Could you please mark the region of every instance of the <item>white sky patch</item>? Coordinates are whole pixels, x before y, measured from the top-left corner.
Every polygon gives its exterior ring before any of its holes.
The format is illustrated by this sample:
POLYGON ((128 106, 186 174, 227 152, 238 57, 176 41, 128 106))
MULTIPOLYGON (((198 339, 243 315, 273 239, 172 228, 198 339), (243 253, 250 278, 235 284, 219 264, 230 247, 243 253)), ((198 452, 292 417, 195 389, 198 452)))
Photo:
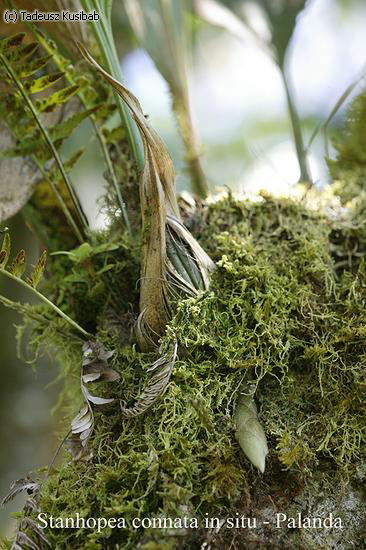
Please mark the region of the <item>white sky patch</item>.
MULTIPOLYGON (((262 190, 266 190, 275 196, 285 196, 291 194, 291 188, 299 181, 300 172, 293 144, 290 140, 275 146, 268 150, 261 156, 259 156, 258 161, 250 167, 236 187, 237 190, 243 192, 257 193, 262 190)), ((310 155, 308 159, 310 172, 314 180, 319 180, 320 176, 318 165, 314 157, 310 155)))

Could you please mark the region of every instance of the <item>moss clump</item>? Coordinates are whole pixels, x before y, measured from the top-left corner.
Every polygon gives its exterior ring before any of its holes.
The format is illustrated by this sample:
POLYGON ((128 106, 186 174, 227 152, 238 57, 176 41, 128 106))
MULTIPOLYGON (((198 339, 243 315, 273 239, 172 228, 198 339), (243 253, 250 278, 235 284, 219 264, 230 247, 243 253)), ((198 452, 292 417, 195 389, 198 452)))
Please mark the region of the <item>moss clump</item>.
MULTIPOLYGON (((238 513, 264 519, 271 509, 270 500, 280 499, 282 512, 293 509, 297 497, 297 510, 310 514, 308 489, 318 505, 324 493, 338 511, 334 496, 344 482, 361 484, 365 470, 365 412, 362 395, 365 385, 366 284, 363 253, 366 248, 366 230, 355 223, 350 212, 349 218, 335 222, 290 200, 275 200, 268 197, 257 203, 237 201, 230 196, 203 209, 196 230, 201 243, 217 263, 210 291, 178 303, 176 314, 167 329, 167 344, 178 338, 179 354, 168 389, 158 404, 142 418, 122 420, 117 403, 106 406, 103 413, 96 411, 96 430, 91 442, 94 458, 88 462, 64 464, 44 484, 40 506, 48 516, 67 517, 126 518, 126 529, 46 529, 54 548, 93 549, 146 549, 199 548, 207 535, 203 521, 206 516, 224 518, 238 513), (268 437, 270 452, 265 476, 260 479, 241 452, 234 436, 233 411, 238 389, 244 383, 255 384, 261 422, 268 437), (132 518, 180 518, 199 518, 199 528, 183 530, 131 528, 132 518)), ((139 260, 124 248, 116 260, 125 269, 109 268, 110 281, 92 307, 98 337, 107 349, 116 349, 111 366, 120 372, 122 382, 106 387, 109 396, 119 397, 125 405, 138 395, 144 384, 151 355, 138 352, 131 341, 123 340, 105 321, 105 297, 112 303, 112 290, 135 278, 139 260)), ((280 544, 299 549, 316 547, 319 541, 282 530, 262 531, 255 534, 255 548, 273 548, 280 544)), ((254 535, 247 530, 222 530, 211 548, 229 548, 234 539, 245 548, 250 548, 254 535)), ((89 311, 88 283, 84 285, 75 278, 66 280, 63 300, 69 290, 81 310, 89 311)), ((347 536, 360 537, 354 526, 351 534, 341 533, 335 543, 340 549, 347 536)), ((73 273, 85 277, 86 269, 83 263, 73 262, 73 273)), ((90 276, 95 285, 104 272, 96 270, 90 276)), ((128 291, 125 287, 117 303, 121 304, 128 291)), ((79 375, 79 365, 73 364, 74 376, 79 375)), ((136 312, 137 300, 133 299, 130 308, 136 312)))
POLYGON ((335 135, 333 140, 337 155, 335 160, 328 159, 328 163, 331 175, 335 182, 336 191, 344 205, 350 202, 359 202, 360 198, 364 205, 365 203, 366 153, 364 143, 364 137, 366 129, 366 89, 361 94, 356 97, 348 108, 346 114, 346 118, 342 127, 335 135))

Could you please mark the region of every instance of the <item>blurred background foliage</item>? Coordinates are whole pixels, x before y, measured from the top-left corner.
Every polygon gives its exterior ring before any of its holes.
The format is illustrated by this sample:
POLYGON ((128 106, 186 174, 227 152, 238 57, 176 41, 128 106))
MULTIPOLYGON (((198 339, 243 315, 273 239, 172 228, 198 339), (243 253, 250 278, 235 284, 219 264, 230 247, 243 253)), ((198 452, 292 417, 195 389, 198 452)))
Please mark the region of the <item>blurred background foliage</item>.
MULTIPOLYGON (((327 118, 350 83, 358 82, 330 123, 332 133, 342 125, 344 111, 352 97, 362 89, 366 58, 366 3, 362 0, 205 0, 185 0, 171 5, 172 19, 159 20, 156 10, 161 5, 170 6, 167 0, 114 2, 112 19, 114 34, 125 83, 139 99, 151 123, 166 142, 174 160, 179 191, 209 187, 210 192, 228 186, 237 192, 252 193, 265 189, 274 194, 291 194, 300 178, 308 177, 319 187, 329 184, 330 179, 325 158, 325 142, 321 130, 316 134, 303 165, 299 161, 299 148, 305 150, 314 132, 327 118), (294 115, 301 124, 294 132, 294 115), (290 94, 290 103, 286 94, 286 83, 290 94), (294 138, 301 126, 301 135, 294 138), (136 5, 143 9, 136 13, 136 5)), ((39 362, 35 372, 22 360, 17 359, 14 323, 20 320, 15 313, 0 307, 1 325, 0 367, 1 371, 0 428, 0 493, 4 496, 11 481, 48 462, 58 443, 52 436, 57 420, 49 413, 57 398, 58 384, 48 385, 57 377, 57 369, 48 356, 39 362)), ((102 227, 106 220, 97 203, 105 186, 103 162, 88 119, 65 145, 65 156, 82 143, 87 150, 73 171, 72 176, 92 227, 102 227)), ((15 248, 25 247, 37 256, 37 242, 18 214, 10 223, 15 248)), ((9 511, 19 508, 21 497, 0 513, 0 535, 10 533, 9 511)), ((0 283, 1 291, 19 300, 30 300, 20 290, 2 279, 0 283)), ((2 36, 15 31, 2 23, 0 29, 2 36)), ((327 154, 332 157, 332 145, 328 142, 327 154)), ((119 121, 117 112, 111 125, 119 121)))

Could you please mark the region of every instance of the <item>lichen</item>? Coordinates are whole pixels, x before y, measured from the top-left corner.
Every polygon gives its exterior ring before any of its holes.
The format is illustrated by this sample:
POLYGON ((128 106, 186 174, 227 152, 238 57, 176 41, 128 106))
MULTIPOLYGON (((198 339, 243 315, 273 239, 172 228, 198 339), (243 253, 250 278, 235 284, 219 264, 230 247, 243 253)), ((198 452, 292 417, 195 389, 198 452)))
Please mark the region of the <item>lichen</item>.
MULTIPOLYGON (((125 238, 99 232, 88 256, 77 262, 68 256, 54 256, 49 284, 57 303, 97 336, 106 349, 117 349, 110 365, 121 374, 121 381, 107 386, 108 396, 118 400, 95 412, 95 433, 90 443, 93 460, 61 463, 44 483, 40 504, 46 515, 56 517, 123 517, 129 524, 134 517, 195 517, 199 518, 235 516, 235 512, 264 518, 266 506, 281 493, 281 505, 286 512, 296 495, 300 510, 306 511, 309 487, 320 487, 312 493, 320 510, 323 491, 335 510, 338 487, 351 487, 364 479, 365 463, 365 410, 362 395, 365 388, 366 281, 365 277, 366 229, 358 223, 352 211, 336 220, 290 199, 274 199, 268 196, 257 202, 237 200, 231 195, 202 208, 194 225, 197 239, 217 263, 210 290, 178 303, 175 316, 168 325, 165 338, 166 345, 178 339, 179 355, 167 391, 157 405, 143 417, 127 420, 122 419, 118 399, 126 406, 142 391, 147 377, 146 368, 154 355, 138 352, 130 328, 138 308, 138 253, 125 238), (260 420, 268 439, 269 451, 265 475, 261 478, 244 457, 235 438, 233 412, 239 386, 254 383, 260 420), (106 251, 96 253, 98 247, 107 242, 106 251)), ((207 529, 171 530, 127 529, 47 529, 53 548, 93 549, 106 548, 141 549, 199 548, 207 535, 207 529)), ((300 530, 290 536, 282 530, 250 532, 243 530, 230 531, 223 529, 212 543, 212 548, 229 548, 234 536, 246 548, 280 544, 299 549, 316 547, 316 539, 303 538, 300 530)), ((81 347, 74 343, 71 351, 63 338, 62 368, 69 374, 64 383, 73 387, 68 402, 77 413, 77 379, 80 367, 81 347)), ((34 339, 61 346, 53 317, 47 327, 34 327, 34 339)), ((322 540, 323 548, 333 548, 332 543, 322 540)))

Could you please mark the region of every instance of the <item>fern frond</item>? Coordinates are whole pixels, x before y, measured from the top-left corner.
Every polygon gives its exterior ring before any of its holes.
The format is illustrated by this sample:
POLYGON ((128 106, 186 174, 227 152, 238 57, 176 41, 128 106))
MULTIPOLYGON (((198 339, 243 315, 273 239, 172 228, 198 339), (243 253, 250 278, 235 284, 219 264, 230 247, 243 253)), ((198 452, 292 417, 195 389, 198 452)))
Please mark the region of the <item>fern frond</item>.
POLYGON ((27 280, 27 281, 31 287, 36 288, 39 284, 43 276, 46 264, 47 258, 47 253, 48 252, 44 251, 43 252, 38 260, 35 265, 33 271, 27 280))
POLYGON ((56 312, 60 316, 65 320, 85 338, 89 338, 91 335, 61 310, 45 296, 41 293, 36 288, 40 282, 46 265, 46 252, 43 253, 37 262, 32 273, 27 279, 23 279, 22 277, 26 268, 26 255, 24 250, 19 251, 9 269, 7 265, 9 259, 11 242, 8 234, 6 234, 4 238, 0 254, 0 274, 1 274, 17 282, 34 294, 56 312))
POLYGON ((3 505, 14 499, 19 494, 23 492, 27 492, 27 498, 23 508, 23 517, 18 523, 11 549, 12 550, 20 550, 27 548, 34 550, 42 550, 46 546, 51 547, 51 543, 45 535, 35 520, 29 516, 40 513, 39 501, 41 486, 40 482, 34 480, 28 475, 27 477, 16 481, 12 483, 9 494, 3 499, 2 504, 3 505))
POLYGON ((48 180, 55 194, 66 217, 79 241, 83 242, 83 235, 88 229, 88 223, 58 151, 64 139, 68 137, 76 126, 91 113, 84 114, 57 129, 57 124, 53 129, 54 133, 59 131, 61 137, 54 137, 43 121, 41 114, 51 112, 61 105, 65 103, 78 92, 80 85, 74 81, 69 85, 58 90, 47 94, 41 99, 33 96, 48 89, 64 77, 64 72, 60 71, 39 76, 39 70, 45 68, 53 58, 52 52, 45 56, 34 55, 35 51, 40 45, 39 41, 23 46, 21 45, 23 35, 1 41, 0 50, 0 57, 3 65, 0 71, 11 85, 16 93, 7 100, 12 104, 3 110, 10 112, 5 117, 6 122, 19 142, 17 146, 8 151, 7 155, 32 155, 38 166, 43 165, 49 158, 53 158, 68 192, 79 223, 74 220, 73 215, 59 192, 55 189, 54 182, 48 180), (26 125, 28 138, 19 134, 19 117, 27 121, 26 125), (26 60, 29 55, 33 55, 31 61, 26 60), (24 77, 33 77, 29 80, 24 81, 24 77), (23 109, 23 114, 19 115, 19 109, 23 109))
POLYGON ((6 52, 9 48, 15 47, 19 46, 22 42, 26 34, 27 33, 21 32, 4 39, 0 41, 0 53, 6 52))
POLYGON ((36 42, 32 42, 25 45, 21 46, 17 48, 13 48, 4 52, 4 55, 11 64, 18 63, 20 61, 24 61, 33 54, 34 54, 40 45, 36 42))
POLYGON ((46 89, 54 84, 60 80, 64 76, 65 72, 57 72, 52 74, 48 74, 35 79, 35 80, 25 83, 25 87, 27 91, 32 94, 38 93, 46 89))
MULTIPOLYGON (((118 204, 120 208, 123 220, 127 230, 131 235, 131 227, 126 204, 123 198, 114 167, 110 157, 104 132, 98 126, 98 122, 104 122, 116 109, 116 105, 108 102, 90 108, 90 86, 85 91, 84 87, 80 86, 78 96, 83 106, 90 114, 90 119, 98 141, 100 145, 103 157, 112 182, 118 204)), ((65 75, 65 79, 71 84, 74 77, 70 70, 69 64, 65 65, 64 59, 54 47, 40 32, 35 29, 34 31, 37 38, 40 42, 43 48, 53 56, 53 60, 57 67, 63 71, 65 75)), ((53 139, 57 139, 54 135, 53 139)))
POLYGON ((31 62, 26 64, 22 67, 19 70, 19 77, 21 78, 25 78, 33 75, 42 69, 49 63, 52 58, 52 55, 48 55, 37 58, 31 62))
POLYGON ((3 240, 2 247, 0 253, 0 268, 1 268, 5 267, 8 261, 10 255, 11 247, 11 242, 10 237, 8 233, 6 233, 3 240))
POLYGON ((60 90, 55 92, 51 95, 41 100, 36 100, 34 104, 36 109, 39 114, 43 112, 51 112, 57 107, 68 101, 79 89, 79 85, 72 85, 60 90))
POLYGON ((26 266, 26 254, 24 250, 20 250, 17 254, 14 261, 13 262, 9 269, 9 272, 15 277, 20 279, 22 276, 25 270, 26 266))
MULTIPOLYGON (((55 145, 59 148, 64 141, 66 139, 71 136, 72 132, 80 125, 80 123, 91 115, 99 110, 100 106, 98 105, 94 107, 77 113, 71 116, 59 123, 49 128, 48 131, 51 138, 55 145)), ((33 136, 23 139, 21 143, 0 153, 0 156, 9 157, 24 155, 29 155, 38 153, 39 156, 43 156, 48 159, 49 157, 48 151, 43 139, 41 137, 39 131, 36 131, 33 136), (42 155, 40 153, 42 150, 42 155)), ((70 163, 63 161, 64 167, 67 171, 70 169, 70 163)))

